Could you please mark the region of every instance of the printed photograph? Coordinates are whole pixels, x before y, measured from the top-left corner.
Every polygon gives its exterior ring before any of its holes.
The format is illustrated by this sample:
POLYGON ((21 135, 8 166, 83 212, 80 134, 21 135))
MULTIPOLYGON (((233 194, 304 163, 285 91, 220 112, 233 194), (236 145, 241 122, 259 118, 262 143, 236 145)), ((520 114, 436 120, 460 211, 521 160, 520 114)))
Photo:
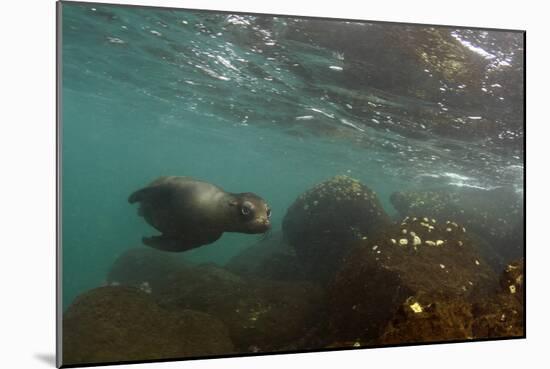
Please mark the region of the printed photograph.
POLYGON ((365 348, 517 338, 525 338, 524 258, 525 254, 524 184, 525 136, 525 31, 382 22, 87 3, 58 2, 58 317, 58 366, 77 366, 365 348))

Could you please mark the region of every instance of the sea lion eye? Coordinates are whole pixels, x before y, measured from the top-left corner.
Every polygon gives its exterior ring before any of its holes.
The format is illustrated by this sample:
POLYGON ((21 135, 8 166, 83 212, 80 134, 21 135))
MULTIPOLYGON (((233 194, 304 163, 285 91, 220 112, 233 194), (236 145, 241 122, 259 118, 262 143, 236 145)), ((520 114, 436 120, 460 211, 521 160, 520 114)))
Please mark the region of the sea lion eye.
POLYGON ((267 208, 267 213, 266 211, 267 218, 270 218, 271 216, 271 209, 269 208, 267 208))
POLYGON ((246 216, 247 216, 252 213, 253 207, 253 205, 249 202, 247 201, 243 203, 241 207, 241 213, 246 216))

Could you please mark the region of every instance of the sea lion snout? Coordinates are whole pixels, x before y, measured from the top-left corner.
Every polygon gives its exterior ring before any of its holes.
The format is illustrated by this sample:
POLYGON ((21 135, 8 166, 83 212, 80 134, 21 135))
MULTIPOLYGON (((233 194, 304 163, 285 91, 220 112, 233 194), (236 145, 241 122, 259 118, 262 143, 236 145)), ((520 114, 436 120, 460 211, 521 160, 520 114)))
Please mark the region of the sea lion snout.
POLYGON ((240 232, 253 234, 260 233, 265 233, 271 229, 271 223, 269 217, 266 215, 256 215, 253 219, 248 222, 244 224, 245 229, 240 232))
POLYGON ((269 218, 265 217, 259 217, 257 221, 259 225, 259 228, 264 230, 264 232, 270 230, 271 228, 271 224, 269 218))
POLYGON ((253 225, 250 225, 247 229, 242 231, 242 233, 257 234, 265 233, 269 231, 271 227, 270 223, 262 223, 258 222, 253 225))

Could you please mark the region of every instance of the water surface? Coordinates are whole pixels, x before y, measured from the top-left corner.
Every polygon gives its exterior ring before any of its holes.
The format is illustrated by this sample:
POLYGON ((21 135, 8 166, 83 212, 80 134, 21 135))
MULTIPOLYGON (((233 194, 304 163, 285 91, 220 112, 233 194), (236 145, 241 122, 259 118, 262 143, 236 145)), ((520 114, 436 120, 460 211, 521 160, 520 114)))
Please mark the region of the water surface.
MULTIPOLYGON (((109 7, 64 3, 62 19, 62 183, 63 301, 65 308, 79 293, 103 283, 109 266, 126 249, 140 245, 142 236, 155 233, 127 202, 128 195, 160 175, 186 175, 212 182, 231 192, 255 192, 268 200, 272 207, 274 229, 279 229, 284 213, 297 196, 319 182, 340 173, 355 177, 377 192, 388 214, 396 213, 388 200, 392 192, 418 189, 468 187, 483 190, 504 187, 523 195, 523 34, 509 32, 302 19, 127 7, 109 7)), ((256 235, 226 234, 217 242, 186 253, 188 259, 222 264, 259 239, 256 235)))

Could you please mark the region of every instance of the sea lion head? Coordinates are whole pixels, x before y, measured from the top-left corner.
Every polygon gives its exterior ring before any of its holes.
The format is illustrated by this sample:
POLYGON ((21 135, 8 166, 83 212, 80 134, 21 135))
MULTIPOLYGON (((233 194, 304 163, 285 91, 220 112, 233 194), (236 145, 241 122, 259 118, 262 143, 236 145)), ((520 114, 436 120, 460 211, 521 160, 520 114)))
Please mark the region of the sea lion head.
POLYGON ((234 226, 236 227, 230 231, 252 234, 267 232, 271 227, 270 216, 271 218, 271 209, 264 199, 253 193, 241 193, 233 195, 233 199, 230 203, 235 210, 237 219, 234 226))

